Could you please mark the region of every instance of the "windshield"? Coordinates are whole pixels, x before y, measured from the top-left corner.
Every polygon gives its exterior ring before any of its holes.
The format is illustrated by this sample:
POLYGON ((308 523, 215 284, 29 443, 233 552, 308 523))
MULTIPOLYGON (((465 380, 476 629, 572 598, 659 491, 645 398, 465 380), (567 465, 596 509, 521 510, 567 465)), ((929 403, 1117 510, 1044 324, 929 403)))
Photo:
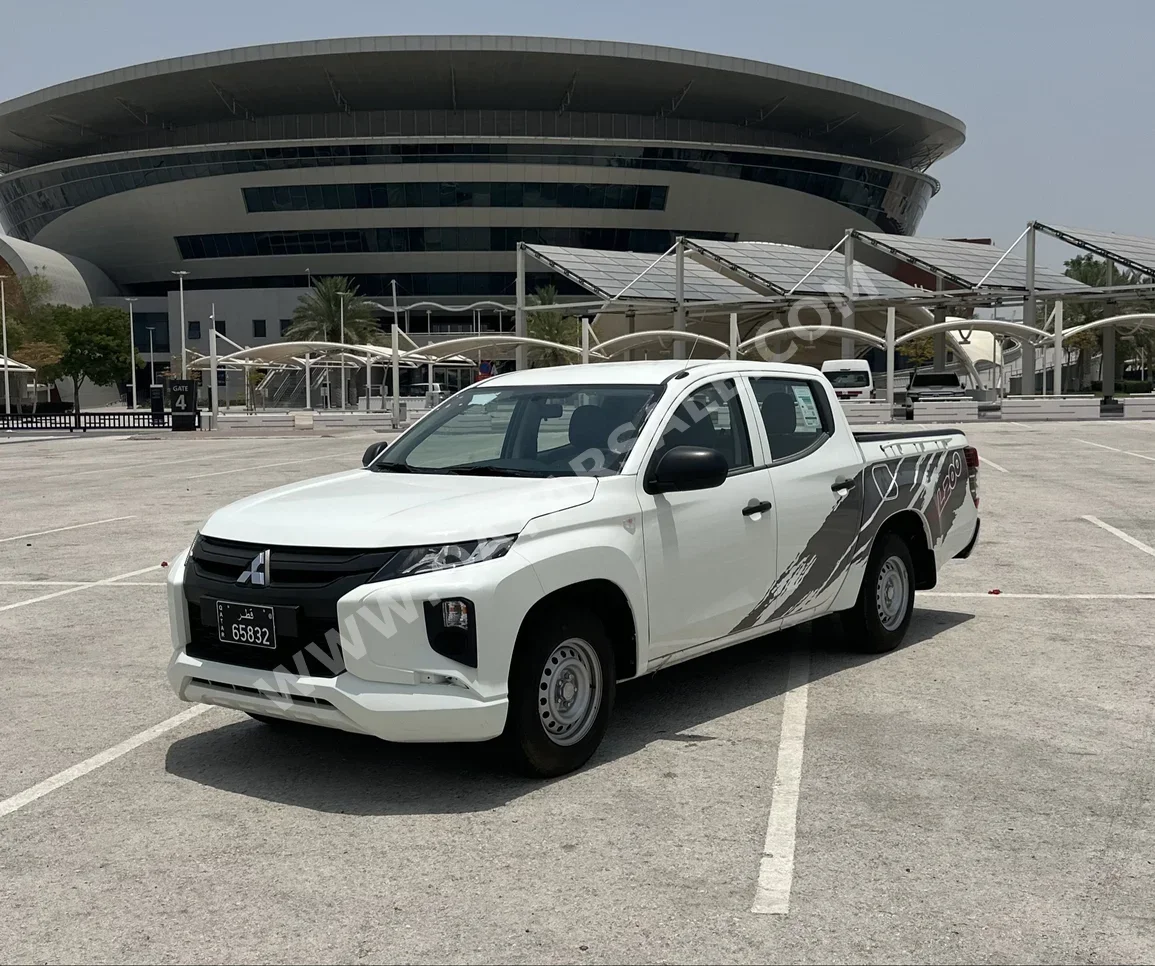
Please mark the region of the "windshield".
POLYGON ((919 373, 914 376, 911 385, 917 387, 939 387, 958 388, 962 385, 957 373, 919 373))
POLYGON ((616 474, 661 387, 645 385, 592 385, 499 387, 484 384, 457 394, 423 419, 369 467, 377 472, 474 473, 481 475, 538 477, 616 474))
POLYGON ((833 370, 824 372, 831 384, 837 389, 850 389, 865 388, 870 385, 869 373, 861 370, 833 370))

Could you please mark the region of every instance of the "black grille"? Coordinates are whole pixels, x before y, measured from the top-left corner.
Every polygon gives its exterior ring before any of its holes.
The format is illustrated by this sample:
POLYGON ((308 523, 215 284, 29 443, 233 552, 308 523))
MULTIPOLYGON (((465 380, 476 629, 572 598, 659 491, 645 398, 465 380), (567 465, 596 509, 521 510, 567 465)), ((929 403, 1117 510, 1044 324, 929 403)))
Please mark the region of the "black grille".
POLYGON ((338 644, 336 600, 372 577, 394 554, 393 550, 378 550, 273 547, 200 536, 194 544, 185 576, 185 596, 188 604, 191 638, 187 652, 193 657, 264 670, 282 669, 290 673, 332 677, 344 671, 343 655, 338 644), (217 600, 273 606, 276 631, 276 648, 264 648, 220 641, 216 623, 217 600), (270 551, 266 585, 239 584, 236 579, 266 550, 270 551))

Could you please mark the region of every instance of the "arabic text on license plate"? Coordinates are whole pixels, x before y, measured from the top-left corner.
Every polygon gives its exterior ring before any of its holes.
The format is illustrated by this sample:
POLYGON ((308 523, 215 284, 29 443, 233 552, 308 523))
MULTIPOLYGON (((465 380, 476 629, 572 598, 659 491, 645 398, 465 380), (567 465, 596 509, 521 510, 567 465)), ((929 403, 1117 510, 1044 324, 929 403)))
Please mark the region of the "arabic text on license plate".
POLYGON ((269 648, 276 648, 274 610, 272 606, 245 604, 222 601, 216 601, 218 635, 220 640, 227 643, 269 648))

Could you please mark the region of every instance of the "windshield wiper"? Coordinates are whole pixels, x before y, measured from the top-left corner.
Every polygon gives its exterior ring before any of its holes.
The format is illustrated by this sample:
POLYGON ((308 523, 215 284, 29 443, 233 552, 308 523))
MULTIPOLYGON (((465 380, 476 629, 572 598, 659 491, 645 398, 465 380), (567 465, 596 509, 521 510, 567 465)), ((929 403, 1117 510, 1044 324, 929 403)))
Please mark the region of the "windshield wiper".
POLYGON ((403 462, 387 463, 378 462, 371 465, 369 469, 374 472, 387 472, 408 473, 417 472, 414 468, 403 462))
POLYGON ((553 474, 504 467, 466 464, 467 465, 445 467, 442 472, 458 475, 478 475, 537 478, 544 478, 553 474))

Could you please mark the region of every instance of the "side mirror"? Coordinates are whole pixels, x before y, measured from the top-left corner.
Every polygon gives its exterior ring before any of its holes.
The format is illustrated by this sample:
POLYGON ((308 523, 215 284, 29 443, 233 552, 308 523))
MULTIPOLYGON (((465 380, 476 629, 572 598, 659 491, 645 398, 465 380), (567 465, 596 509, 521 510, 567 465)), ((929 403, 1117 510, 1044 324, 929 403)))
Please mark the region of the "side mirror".
POLYGON ((699 490, 720 486, 726 479, 729 468, 726 458, 716 449, 683 445, 673 447, 661 457, 645 485, 646 492, 653 494, 667 492, 699 490))
POLYGON ((368 467, 388 446, 388 441, 379 441, 371 444, 365 451, 362 458, 362 463, 363 467, 368 467))

